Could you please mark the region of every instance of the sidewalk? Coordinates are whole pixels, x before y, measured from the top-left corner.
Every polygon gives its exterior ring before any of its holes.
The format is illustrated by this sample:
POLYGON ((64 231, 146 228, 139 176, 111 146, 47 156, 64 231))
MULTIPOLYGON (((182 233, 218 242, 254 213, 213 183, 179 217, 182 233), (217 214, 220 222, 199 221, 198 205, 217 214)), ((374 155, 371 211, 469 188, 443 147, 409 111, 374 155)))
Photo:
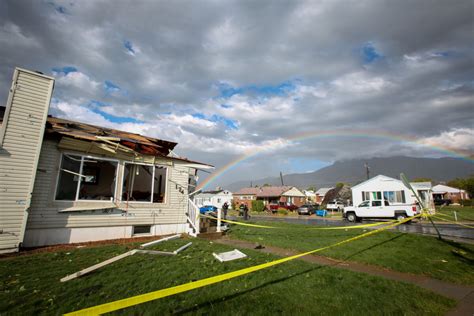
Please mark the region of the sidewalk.
MULTIPOLYGON (((343 261, 316 255, 309 255, 298 259, 326 266, 330 266, 342 269, 378 276, 397 281, 411 283, 439 294, 457 300, 458 304, 455 309, 449 312, 448 315, 470 315, 474 314, 474 287, 454 284, 430 278, 425 276, 399 272, 376 266, 347 261, 343 261)), ((255 249, 256 244, 253 242, 231 239, 226 236, 220 239, 214 240, 214 242, 232 246, 239 248, 250 249, 285 257, 298 254, 299 252, 292 250, 270 246, 266 246, 262 249, 255 249)))

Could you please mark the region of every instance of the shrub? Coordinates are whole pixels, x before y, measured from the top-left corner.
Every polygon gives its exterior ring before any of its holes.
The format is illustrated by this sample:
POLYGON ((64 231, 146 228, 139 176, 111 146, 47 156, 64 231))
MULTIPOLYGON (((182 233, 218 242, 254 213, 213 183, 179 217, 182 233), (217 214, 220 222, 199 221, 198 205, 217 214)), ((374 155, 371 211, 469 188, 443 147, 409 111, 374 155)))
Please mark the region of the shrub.
POLYGON ((265 206, 263 202, 264 201, 258 200, 252 200, 252 206, 251 204, 252 210, 253 211, 259 213, 264 211, 265 210, 265 206))
POLYGON ((463 206, 474 206, 474 201, 473 199, 469 199, 467 200, 460 200, 459 203, 463 206))
POLYGON ((277 211, 279 215, 288 215, 288 210, 287 210, 283 208, 279 208, 277 211))

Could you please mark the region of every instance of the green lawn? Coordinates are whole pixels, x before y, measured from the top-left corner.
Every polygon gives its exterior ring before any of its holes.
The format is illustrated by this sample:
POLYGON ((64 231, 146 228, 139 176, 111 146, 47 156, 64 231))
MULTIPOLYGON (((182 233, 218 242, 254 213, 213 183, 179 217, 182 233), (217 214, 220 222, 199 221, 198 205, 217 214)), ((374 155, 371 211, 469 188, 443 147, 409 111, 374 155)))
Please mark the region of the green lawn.
MULTIPOLYGON (((472 258, 474 257, 474 245, 463 244, 447 241, 441 241, 433 237, 386 231, 375 235, 352 242, 348 244, 323 251, 317 254, 329 257, 371 264, 389 268, 398 271, 425 275, 442 280, 462 284, 474 285, 474 267, 472 258), (462 250, 463 256, 452 252, 454 250, 462 250)), ((256 242, 266 245, 271 245, 301 251, 306 251, 329 245, 362 233, 363 229, 351 230, 313 230, 308 226, 282 223, 278 222, 258 222, 262 224, 283 227, 283 229, 262 229, 233 225, 229 234, 233 238, 256 242)))
MULTIPOLYGON (((136 247, 136 244, 102 246, 10 257, 0 259, 0 315, 51 315, 60 314, 136 295, 243 268, 275 259, 274 256, 249 250, 242 250, 250 257, 232 262, 220 263, 213 258, 212 252, 227 251, 229 247, 193 238, 193 245, 177 256, 169 257, 139 254, 126 258, 80 278, 64 283, 58 282, 61 277, 136 247)), ((125 315, 201 314, 220 315, 224 314, 245 315, 294 314, 298 315, 319 314, 374 315, 387 314, 419 315, 422 310, 424 314, 441 315, 454 306, 454 301, 409 284, 386 280, 381 278, 295 260, 239 278, 147 303, 118 312, 125 315)), ((173 250, 190 240, 176 240, 166 242, 149 249, 173 250)))
POLYGON ((449 217, 448 219, 455 220, 454 213, 455 212, 456 212, 458 220, 459 221, 474 221, 474 207, 472 206, 445 206, 441 207, 437 207, 436 211, 449 217))

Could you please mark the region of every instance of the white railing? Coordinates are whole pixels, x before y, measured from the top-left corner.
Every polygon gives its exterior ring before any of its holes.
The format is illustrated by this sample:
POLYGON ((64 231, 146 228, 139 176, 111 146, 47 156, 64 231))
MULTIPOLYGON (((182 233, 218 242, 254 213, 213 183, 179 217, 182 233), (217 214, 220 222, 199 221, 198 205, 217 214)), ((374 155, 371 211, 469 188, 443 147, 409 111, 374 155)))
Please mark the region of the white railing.
POLYGON ((200 219, 199 207, 194 203, 192 199, 188 198, 188 206, 187 219, 191 227, 189 232, 192 236, 196 237, 199 233, 200 219))

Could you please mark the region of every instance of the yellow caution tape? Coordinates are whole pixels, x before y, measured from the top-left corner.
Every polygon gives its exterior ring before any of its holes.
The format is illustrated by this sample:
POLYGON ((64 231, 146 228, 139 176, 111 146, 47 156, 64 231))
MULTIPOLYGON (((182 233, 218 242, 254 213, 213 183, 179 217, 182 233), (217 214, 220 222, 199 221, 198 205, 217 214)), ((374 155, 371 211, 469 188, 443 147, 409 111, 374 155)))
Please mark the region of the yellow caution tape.
MULTIPOLYGON (((309 227, 311 226, 306 227, 307 229, 324 230, 334 230, 357 229, 383 225, 395 222, 398 220, 391 220, 391 221, 372 223, 368 224, 348 226, 326 227, 309 227)), ((289 229, 285 227, 271 226, 252 224, 235 221, 221 219, 222 223, 223 222, 239 225, 259 228, 280 229, 289 229)), ((201 217, 210 219, 217 220, 217 218, 210 216, 204 215, 200 215, 201 217)))
POLYGON ((162 298, 185 292, 195 289, 218 283, 264 269, 305 256, 311 254, 348 243, 369 236, 396 226, 409 221, 422 215, 420 214, 378 229, 338 242, 334 244, 292 256, 265 263, 235 271, 191 282, 180 285, 143 294, 128 298, 115 301, 65 314, 66 315, 98 315, 118 310, 140 304, 162 298))
POLYGON ((454 224, 465 227, 469 228, 474 229, 474 226, 472 226, 460 223, 446 219, 442 217, 436 216, 438 215, 433 215, 432 217, 454 224))
MULTIPOLYGON (((277 227, 262 225, 252 224, 240 222, 228 220, 221 219, 222 222, 224 222, 239 225, 252 227, 261 228, 277 229, 281 229, 283 227, 277 227)), ((217 218, 211 216, 203 215, 202 214, 199 216, 206 218, 217 220, 217 218)))

